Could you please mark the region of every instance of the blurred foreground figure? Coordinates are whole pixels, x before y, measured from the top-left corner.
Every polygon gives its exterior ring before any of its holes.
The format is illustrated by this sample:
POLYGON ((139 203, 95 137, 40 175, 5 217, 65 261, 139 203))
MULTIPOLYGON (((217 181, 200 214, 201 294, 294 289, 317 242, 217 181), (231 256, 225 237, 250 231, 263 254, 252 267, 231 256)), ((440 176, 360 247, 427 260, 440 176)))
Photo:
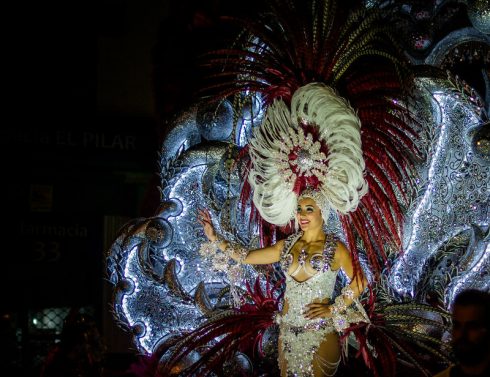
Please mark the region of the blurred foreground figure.
POLYGON ((490 376, 490 326, 489 322, 490 314, 490 293, 472 289, 461 292, 455 299, 452 317, 453 324, 452 333, 452 344, 453 350, 457 363, 435 376, 437 377, 486 376, 490 376))

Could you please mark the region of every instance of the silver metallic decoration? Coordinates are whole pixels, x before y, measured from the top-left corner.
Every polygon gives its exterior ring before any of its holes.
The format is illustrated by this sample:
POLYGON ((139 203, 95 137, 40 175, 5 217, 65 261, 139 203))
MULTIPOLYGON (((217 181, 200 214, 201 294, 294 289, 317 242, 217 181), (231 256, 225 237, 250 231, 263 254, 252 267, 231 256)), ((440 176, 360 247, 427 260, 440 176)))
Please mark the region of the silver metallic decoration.
POLYGON ((254 94, 244 93, 242 98, 240 98, 243 108, 237 119, 236 134, 234 142, 239 146, 245 146, 248 142, 251 136, 252 127, 259 126, 264 116, 262 104, 262 100, 258 94, 254 94))
POLYGON ((486 235, 480 227, 473 225, 470 230, 470 239, 464 255, 458 262, 458 269, 465 272, 458 275, 451 281, 447 287, 446 302, 447 307, 451 308, 457 294, 466 289, 472 288, 476 289, 490 291, 490 233, 487 226, 486 235))
POLYGON ((430 65, 446 70, 450 70, 455 65, 464 63, 469 64, 479 61, 481 66, 482 86, 485 88, 484 93, 480 93, 481 96, 485 95, 484 101, 487 113, 490 112, 490 85, 489 70, 484 68, 490 63, 490 37, 471 27, 467 27, 451 32, 443 38, 435 45, 430 53, 422 63, 430 65))
POLYGON ((467 0, 467 10, 468 16, 473 26, 478 30, 483 33, 490 34, 490 0, 467 0))
MULTIPOLYGON (((108 279, 114 285, 113 308, 116 319, 131 331, 136 347, 142 352, 151 353, 177 336, 196 327, 219 310, 229 307, 229 283, 224 274, 215 272, 199 257, 198 250, 205 237, 197 219, 197 208, 210 209, 216 229, 223 234, 251 248, 258 247, 257 231, 249 227, 250 208, 242 208, 239 199, 241 170, 245 164, 229 164, 237 155, 238 148, 247 145, 253 127, 260 124, 263 117, 260 98, 243 93, 243 114, 232 114, 230 102, 214 105, 195 103, 173 119, 171 130, 163 142, 160 155, 161 201, 154 217, 134 219, 124 226, 108 252, 106 261, 108 279)), ((402 256, 398 257, 389 273, 385 277, 392 295, 416 298, 431 290, 439 295, 449 308, 456 294, 469 286, 490 290, 490 251, 489 229, 490 207, 490 149, 489 124, 485 113, 489 111, 490 83, 487 72, 482 72, 486 87, 486 98, 479 98, 478 93, 465 91, 457 82, 426 77, 417 79, 415 109, 423 128, 419 147, 424 150, 426 159, 418 166, 412 178, 417 184, 417 191, 406 211, 402 256)), ((474 26, 451 32, 432 46, 427 46, 428 56, 422 60, 413 59, 413 64, 426 64, 450 70, 464 46, 472 45, 488 52, 488 8, 482 8, 483 1, 468 1, 468 15, 474 26)), ((264 337, 265 361, 277 359, 277 335, 271 328, 264 337)), ((227 368, 239 368, 247 375, 253 367, 244 355, 238 355, 227 368)), ((325 229, 345 241, 338 218, 333 213, 325 229)), ((391 1, 371 0, 365 2, 368 7, 386 7, 391 1)), ((361 264, 369 280, 373 280, 362 251, 360 244, 361 264)), ((261 268, 246 267, 249 281, 258 276, 261 268)), ((197 359, 198 353, 193 353, 182 361, 181 368, 197 359)), ((339 274, 338 288, 344 285, 347 276, 339 274)), ((447 1, 434 2, 435 14, 447 1)), ((311 158, 309 154, 299 156, 307 163, 311 158)), ((410 13, 412 9, 408 1, 404 11, 410 13)))
MULTIPOLYGON (((404 254, 396 262, 390 277, 394 289, 401 295, 414 297, 417 292, 417 285, 424 275, 431 272, 426 270, 430 258, 434 257, 443 244, 464 231, 476 227, 481 228, 484 233, 488 231, 490 212, 490 164, 474 157, 471 135, 474 129, 479 127, 481 120, 481 110, 463 93, 447 81, 424 78, 417 81, 420 98, 426 108, 431 109, 432 118, 422 120, 426 124, 427 162, 419 168, 420 186, 419 194, 407 212, 407 218, 404 233, 404 254)), ((475 255, 470 260, 482 269, 489 268, 488 261, 477 264, 479 256, 475 255)), ((483 286, 488 285, 490 276, 482 276, 478 284, 483 286)), ((484 248, 488 251, 488 241, 484 248)), ((464 275, 469 272, 460 272, 464 275)))
MULTIPOLYGON (((473 28, 468 27, 453 31, 440 40, 433 48, 428 56, 425 59, 423 63, 439 67, 447 66, 446 65, 447 60, 451 59, 451 54, 457 53, 459 52, 454 50, 469 43, 480 45, 488 50, 488 44, 490 44, 490 39, 488 36, 473 28)), ((462 58, 459 56, 458 60, 462 58)))
POLYGON ((196 123, 202 137, 210 141, 226 141, 230 136, 233 129, 233 108, 229 101, 224 100, 218 103, 203 103, 198 106, 196 117, 196 123))
POLYGON ((171 131, 166 136, 161 148, 161 155, 162 169, 165 168, 165 163, 175 158, 183 151, 188 149, 192 146, 201 142, 201 135, 196 123, 196 115, 198 107, 198 104, 192 104, 189 108, 175 116, 171 122, 171 131))
MULTIPOLYGON (((111 248, 107 262, 110 279, 115 286, 114 309, 119 320, 132 331, 136 345, 143 352, 151 353, 166 337, 193 329, 218 306, 229 304, 226 291, 227 282, 225 274, 215 272, 198 257, 199 245, 205 240, 202 229, 197 220, 197 208, 207 208, 214 214, 215 226, 221 232, 233 236, 239 231, 241 242, 253 239, 249 233, 246 217, 235 214, 230 222, 222 214, 229 213, 230 203, 236 208, 237 179, 236 174, 228 174, 223 160, 232 146, 226 143, 217 142, 201 144, 186 151, 177 151, 177 156, 162 174, 162 179, 166 184, 162 192, 162 201, 156 216, 149 219, 139 219, 127 224, 111 248)), ((256 271, 250 267, 247 271, 247 279, 256 278, 256 271)))

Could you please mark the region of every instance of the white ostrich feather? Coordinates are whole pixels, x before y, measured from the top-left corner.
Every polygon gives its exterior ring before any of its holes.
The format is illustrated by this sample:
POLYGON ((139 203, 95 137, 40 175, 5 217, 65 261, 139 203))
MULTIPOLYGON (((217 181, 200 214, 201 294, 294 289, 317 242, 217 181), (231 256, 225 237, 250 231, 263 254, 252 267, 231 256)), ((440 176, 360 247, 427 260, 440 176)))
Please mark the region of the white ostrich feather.
POLYGON ((330 208, 344 214, 354 211, 363 195, 367 193, 367 184, 364 178, 365 164, 362 155, 360 127, 360 121, 355 112, 345 99, 337 95, 333 89, 321 83, 312 83, 298 89, 293 95, 291 103, 291 112, 282 100, 276 100, 267 110, 264 122, 256 129, 250 142, 250 154, 252 161, 252 167, 248 178, 253 190, 253 200, 262 217, 267 221, 276 225, 285 225, 293 218, 297 205, 297 197, 293 190, 294 183, 297 178, 289 163, 288 156, 297 145, 312 156, 312 165, 308 167, 297 165, 302 174, 317 176, 322 184, 314 198, 322 210, 322 217, 327 220, 330 208), (299 123, 309 124, 318 127, 320 139, 324 141, 328 147, 328 157, 320 151, 320 143, 313 141, 310 134, 305 135, 299 123))

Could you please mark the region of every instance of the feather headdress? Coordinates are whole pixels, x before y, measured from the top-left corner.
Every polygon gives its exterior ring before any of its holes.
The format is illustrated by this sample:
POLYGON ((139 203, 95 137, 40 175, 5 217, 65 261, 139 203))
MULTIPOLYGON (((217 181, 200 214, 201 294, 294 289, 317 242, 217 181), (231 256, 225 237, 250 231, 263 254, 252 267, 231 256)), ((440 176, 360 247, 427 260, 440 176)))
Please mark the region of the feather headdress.
POLYGON ((330 208, 345 214, 356 209, 360 199, 367 191, 367 185, 363 175, 364 171, 364 161, 362 156, 360 132, 360 122, 352 108, 330 88, 320 83, 312 83, 299 88, 294 94, 291 101, 291 111, 281 99, 276 100, 267 110, 265 120, 260 127, 256 128, 250 143, 249 151, 252 162, 252 167, 248 178, 253 190, 253 201, 264 220, 277 225, 287 225, 295 214, 298 195, 303 194, 306 188, 317 192, 312 195, 322 209, 322 215, 327 221, 330 208))
POLYGON ((267 224, 285 225, 296 205, 296 198, 307 188, 316 192, 323 210, 334 209, 338 213, 357 267, 356 240, 362 240, 373 272, 379 272, 386 261, 385 250, 400 250, 402 209, 412 186, 410 174, 413 160, 419 153, 416 146, 417 126, 412 120, 406 106, 407 86, 411 83, 408 64, 391 31, 377 10, 366 8, 361 1, 357 1, 358 8, 353 10, 347 5, 340 7, 335 0, 269 0, 267 11, 254 20, 228 19, 243 26, 244 32, 238 47, 213 52, 206 56, 205 65, 212 71, 209 77, 212 81, 205 91, 214 98, 224 98, 231 95, 258 94, 262 99, 266 112, 265 121, 255 131, 248 147, 250 168, 242 189, 242 200, 247 201, 253 194, 253 204, 257 209, 261 236, 265 239, 267 224))

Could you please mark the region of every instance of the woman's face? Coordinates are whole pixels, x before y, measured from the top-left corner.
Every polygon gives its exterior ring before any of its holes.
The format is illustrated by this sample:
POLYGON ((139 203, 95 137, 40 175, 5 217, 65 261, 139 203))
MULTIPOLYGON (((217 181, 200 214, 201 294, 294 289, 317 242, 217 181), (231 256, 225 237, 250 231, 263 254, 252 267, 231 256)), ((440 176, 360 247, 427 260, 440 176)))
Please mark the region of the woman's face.
POLYGON ((323 224, 323 220, 321 214, 320 208, 316 204, 314 200, 310 198, 304 198, 298 201, 297 212, 297 220, 300 226, 301 230, 305 231, 309 229, 321 228, 323 224))

